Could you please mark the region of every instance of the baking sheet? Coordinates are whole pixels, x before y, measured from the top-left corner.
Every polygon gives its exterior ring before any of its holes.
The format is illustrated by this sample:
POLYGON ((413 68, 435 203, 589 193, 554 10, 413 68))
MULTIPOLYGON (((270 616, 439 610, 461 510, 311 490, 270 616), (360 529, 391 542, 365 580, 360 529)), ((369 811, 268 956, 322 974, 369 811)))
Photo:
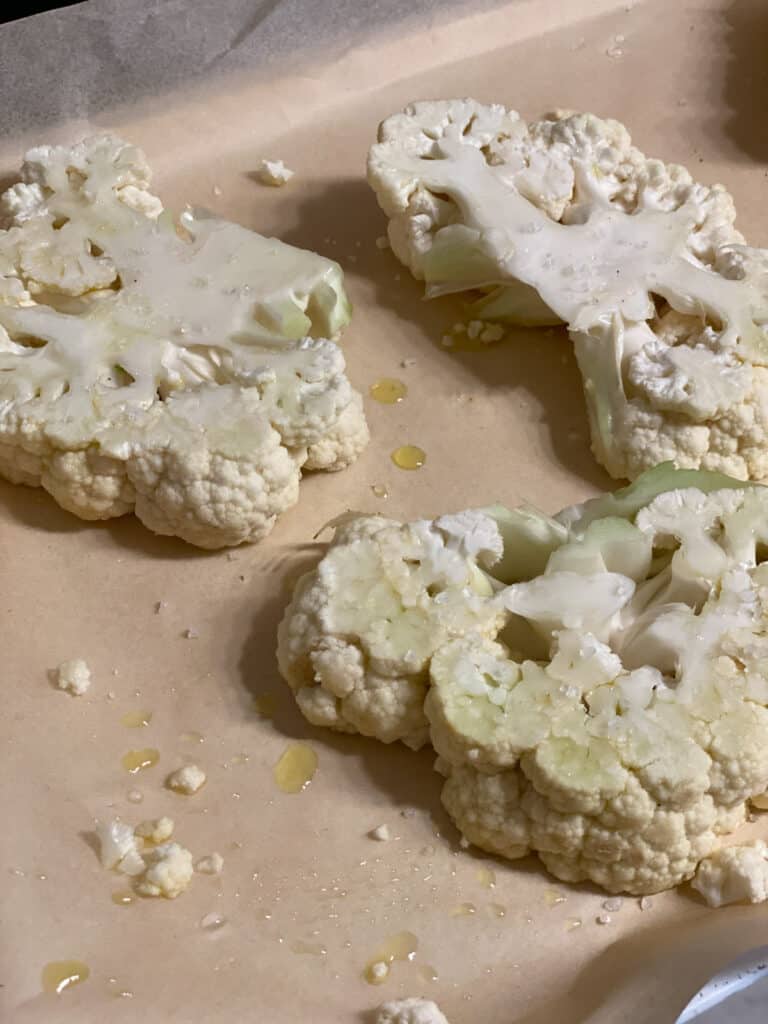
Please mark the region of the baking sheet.
MULTIPOLYGON (((620 117, 646 152, 685 163, 705 181, 726 181, 752 243, 767 243, 765 85, 762 47, 768 14, 763 3, 586 1, 569 5, 521 0, 472 12, 437 5, 406 29, 373 27, 349 44, 258 67, 256 61, 196 81, 181 74, 168 91, 135 96, 128 87, 108 110, 87 96, 99 74, 99 33, 82 35, 83 70, 62 72, 80 101, 69 107, 28 111, 0 147, 0 168, 12 169, 24 145, 109 127, 145 147, 167 205, 196 204, 341 261, 356 313, 344 340, 352 379, 363 392, 380 376, 400 377, 410 392, 397 407, 366 403, 374 441, 356 465, 342 474, 305 478, 300 503, 259 547, 211 555, 151 534, 130 517, 102 525, 84 524, 60 510, 44 492, 0 485, 0 644, 4 690, 0 792, 7 825, 0 853, 2 893, 2 1020, 29 1022, 235 1022, 352 1024, 384 998, 421 993, 437 999, 453 1024, 670 1022, 709 974, 765 938, 765 908, 706 909, 686 890, 654 898, 648 911, 629 899, 602 927, 595 922, 604 897, 591 888, 560 886, 533 859, 509 865, 460 848, 442 810, 431 756, 307 727, 277 676, 273 651, 287 584, 319 549, 310 540, 323 523, 348 507, 409 518, 490 501, 531 500, 549 511, 586 497, 609 482, 588 453, 580 383, 566 337, 561 331, 522 331, 482 353, 448 352, 439 339, 463 313, 460 300, 421 301, 421 287, 375 242, 385 223, 363 178, 364 157, 379 119, 413 99, 465 94, 509 104, 531 117, 559 105, 620 117), (121 881, 102 870, 91 846, 93 819, 118 814, 131 821, 166 813, 176 819, 178 839, 198 856, 217 850, 226 858, 221 878, 198 877, 176 902, 144 900, 123 908, 110 901, 121 881), (271 768, 296 738, 310 743, 320 758, 316 778, 302 794, 288 796, 275 788, 271 768), (361 972, 385 939, 405 929, 419 939, 415 960, 395 963, 384 986, 371 987, 361 972), (51 688, 46 671, 68 657, 86 657, 95 675, 90 693, 77 700, 51 688), (74 958, 89 964, 90 979, 57 997, 40 993, 44 963, 74 958), (190 759, 208 771, 206 788, 187 799, 162 789, 165 774, 190 759), (282 157, 297 175, 284 190, 261 188, 249 175, 262 157, 282 157), (134 778, 121 770, 121 755, 136 747, 157 747, 161 763, 134 778), (394 468, 388 453, 409 441, 427 450, 425 468, 411 474, 394 468), (153 712, 147 729, 126 729, 120 718, 136 708, 153 712), (274 718, 259 717, 253 695, 276 695, 274 718), (365 833, 387 822, 397 838, 376 844, 365 833), (212 911, 227 919, 218 931, 199 926, 212 911), (144 795, 140 805, 126 799, 135 787, 144 795)), ((11 72, 3 33, 3 79, 11 72)), ((67 11, 54 16, 64 39, 67 11)))

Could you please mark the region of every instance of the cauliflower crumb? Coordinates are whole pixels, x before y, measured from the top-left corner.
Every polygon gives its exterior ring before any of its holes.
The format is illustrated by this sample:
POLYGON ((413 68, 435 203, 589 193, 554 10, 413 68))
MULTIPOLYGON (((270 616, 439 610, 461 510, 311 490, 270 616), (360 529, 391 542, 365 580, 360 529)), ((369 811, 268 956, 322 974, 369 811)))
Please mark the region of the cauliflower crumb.
POLYGON ((206 773, 196 765, 192 764, 188 764, 170 774, 166 781, 166 786, 174 791, 188 795, 196 793, 204 784, 207 778, 206 773))
POLYGON ((263 159, 261 162, 257 171, 258 180, 263 184, 275 187, 279 187, 284 185, 293 177, 295 172, 286 167, 282 160, 273 160, 263 159))
POLYGON ((107 822, 96 822, 95 830, 99 845, 99 855, 102 866, 109 870, 115 869, 126 874, 137 874, 144 870, 144 863, 139 852, 139 847, 132 827, 117 818, 107 822))
POLYGON ((385 236, 381 236, 376 239, 376 247, 380 250, 385 250, 391 247, 390 246, 389 239, 385 236))
POLYGON ((164 816, 154 820, 147 820, 140 823, 135 830, 136 835, 155 844, 159 844, 168 840, 173 833, 175 825, 173 820, 169 816, 164 816))
POLYGON ((607 925, 611 923, 612 919, 610 914, 604 913, 596 916, 596 923, 600 925, 607 925))
POLYGON ((463 322, 455 322, 451 330, 455 334, 462 334, 467 332, 467 325, 463 322))
POLYGON ((616 912, 620 910, 623 904, 622 898, 618 897, 613 897, 602 901, 602 907, 605 911, 612 912, 616 912))
POLYGON ((216 875, 220 874, 223 868, 224 862, 222 855, 215 851, 209 855, 201 858, 196 862, 194 867, 196 872, 205 874, 216 875))
POLYGON ((158 614, 167 607, 167 602, 161 600, 154 603, 154 613, 158 614))
POLYGON ((136 888, 141 895, 174 899, 189 886, 193 873, 191 852, 174 842, 159 845, 146 853, 147 870, 136 888))
POLYGON ((467 326, 467 334, 470 339, 474 340, 479 338, 485 327, 484 323, 479 320, 471 320, 467 326))
POLYGON ((644 911, 651 909, 653 902, 651 898, 646 896, 642 896, 639 901, 639 910, 644 911))
POLYGON ((186 628, 183 633, 183 637, 187 639, 197 639, 199 636, 199 632, 192 628, 186 628))
POLYGON ((374 1024, 448 1024, 448 1021, 438 1006, 432 1001, 417 997, 410 997, 405 999, 393 1000, 382 1004, 378 1009, 374 1024))
POLYGON ((480 335, 480 341, 484 343, 493 343, 502 339, 505 333, 503 327, 498 324, 490 324, 485 326, 480 335))
POLYGON ((59 688, 77 696, 83 695, 89 688, 91 684, 91 673, 89 667, 83 659, 75 659, 61 663, 57 670, 57 683, 59 688))
POLYGON ((441 343, 443 347, 449 348, 455 346, 455 340, 451 335, 447 334, 442 336, 441 343))
POLYGON ((385 824, 381 824, 368 833, 369 837, 375 840, 382 841, 388 841, 392 838, 389 826, 385 824))

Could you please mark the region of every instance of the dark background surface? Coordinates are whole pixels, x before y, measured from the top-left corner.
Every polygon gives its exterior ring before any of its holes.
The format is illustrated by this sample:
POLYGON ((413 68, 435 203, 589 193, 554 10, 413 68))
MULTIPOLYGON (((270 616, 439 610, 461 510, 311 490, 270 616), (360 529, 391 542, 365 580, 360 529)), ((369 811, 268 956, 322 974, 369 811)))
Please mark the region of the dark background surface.
POLYGON ((0 23, 9 22, 25 17, 45 11, 73 5, 79 0, 60 0, 60 2, 52 3, 34 3, 16 4, 0 10, 0 23))

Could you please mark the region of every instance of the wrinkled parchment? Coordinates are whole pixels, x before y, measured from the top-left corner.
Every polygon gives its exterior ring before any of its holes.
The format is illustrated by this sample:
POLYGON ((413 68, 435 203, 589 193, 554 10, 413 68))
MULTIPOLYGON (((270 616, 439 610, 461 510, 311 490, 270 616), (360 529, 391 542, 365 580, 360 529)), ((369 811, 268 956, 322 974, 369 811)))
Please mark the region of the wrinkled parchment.
POLYGON ((365 154, 379 120, 411 99, 462 94, 508 103, 530 117, 556 105, 586 109, 625 120, 641 148, 731 186, 751 241, 767 244, 764 4, 693 0, 689 3, 527 0, 495 5, 338 3, 332 19, 321 4, 92 3, 0 29, 4 132, 0 170, 10 170, 26 144, 111 127, 145 147, 167 204, 194 203, 341 260, 356 311, 344 340, 352 378, 363 391, 382 375, 400 377, 410 391, 399 406, 367 405, 374 441, 354 468, 305 480, 301 501, 262 546, 212 555, 152 535, 131 518, 96 526, 68 516, 45 493, 0 484, 0 672, 4 685, 0 771, 3 980, 0 1015, 11 1022, 172 1022, 353 1024, 383 998, 421 992, 438 1000, 454 1024, 601 1024, 670 1022, 708 975, 744 950, 765 942, 765 908, 706 909, 687 890, 655 898, 647 911, 627 899, 608 925, 597 925, 604 897, 589 888, 557 885, 534 860, 508 865, 460 848, 441 807, 431 756, 306 727, 276 674, 273 640, 290 581, 320 550, 311 538, 323 523, 348 507, 408 518, 490 501, 530 499, 549 511, 586 497, 609 483, 588 452, 586 421, 578 376, 565 333, 522 331, 481 353, 447 351, 439 339, 464 312, 458 299, 424 303, 419 285, 375 242, 385 223, 362 176, 365 154), (93 819, 118 814, 132 822, 167 813, 176 820, 178 838, 198 857, 217 849, 226 860, 221 878, 199 876, 176 902, 143 900, 123 908, 110 900, 121 881, 102 870, 92 848, 93 819), (320 757, 316 778, 302 794, 288 797, 273 785, 272 767, 290 741, 309 741, 320 757), (386 938, 405 929, 419 939, 415 960, 396 963, 383 987, 368 986, 361 972, 386 938), (75 958, 89 964, 89 980, 57 997, 41 995, 41 969, 47 962, 75 958), (72 656, 86 658, 95 678, 88 695, 74 699, 49 685, 47 671, 72 656), (188 799, 163 790, 164 774, 190 760, 209 773, 205 789, 188 799), (264 189, 249 176, 263 156, 282 158, 297 175, 283 190, 264 189), (388 453, 409 441, 427 450, 426 467, 411 474, 394 468, 388 453), (160 750, 159 765, 134 778, 120 768, 124 752, 145 746, 160 750), (153 712, 149 727, 128 730, 120 718, 134 709, 153 712), (253 696, 275 695, 274 718, 260 717, 253 696), (384 822, 397 838, 377 844, 366 833, 384 822), (213 912, 227 919, 219 930, 199 926, 213 912))

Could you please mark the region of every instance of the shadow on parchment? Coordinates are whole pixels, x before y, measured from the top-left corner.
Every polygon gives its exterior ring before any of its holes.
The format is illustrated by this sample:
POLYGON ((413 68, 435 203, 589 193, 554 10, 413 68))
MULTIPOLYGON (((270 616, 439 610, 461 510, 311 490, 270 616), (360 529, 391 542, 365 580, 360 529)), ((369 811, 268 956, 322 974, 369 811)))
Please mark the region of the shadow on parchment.
POLYGON ((725 72, 724 98, 730 112, 724 127, 725 134, 743 154, 755 161, 768 164, 768 127, 765 114, 768 104, 768 62, 765 55, 768 50, 768 5, 762 0, 733 0, 724 13, 726 24, 726 44, 729 50, 725 72))
POLYGON ((88 531, 100 532, 107 535, 116 548, 132 551, 153 559, 173 561, 199 559, 221 556, 221 552, 200 549, 177 538, 156 535, 146 527, 132 514, 104 521, 89 521, 81 519, 60 507, 53 498, 43 488, 11 484, 0 478, 0 505, 11 517, 39 534, 72 534, 88 531))
MULTIPOLYGON (((402 321, 419 326, 423 343, 411 353, 416 357, 428 350, 432 359, 451 360, 476 377, 487 388, 507 390, 511 408, 522 394, 531 394, 540 405, 554 458, 570 472, 601 489, 611 489, 616 486, 597 463, 589 449, 587 419, 581 379, 565 329, 510 329, 503 342, 479 347, 477 351, 447 350, 440 342, 453 323, 467 320, 466 302, 457 295, 426 302, 423 297, 423 284, 415 280, 390 251, 379 251, 375 240, 386 233, 386 220, 369 185, 362 177, 324 182, 292 213, 293 227, 280 235, 284 241, 320 252, 339 261, 352 282, 358 276, 374 284, 376 305, 395 312, 402 321)), ((454 411, 447 407, 435 413, 446 417, 445 429, 460 434, 454 411)), ((495 438, 500 446, 509 445, 513 472, 514 453, 519 441, 513 433, 495 438)))

